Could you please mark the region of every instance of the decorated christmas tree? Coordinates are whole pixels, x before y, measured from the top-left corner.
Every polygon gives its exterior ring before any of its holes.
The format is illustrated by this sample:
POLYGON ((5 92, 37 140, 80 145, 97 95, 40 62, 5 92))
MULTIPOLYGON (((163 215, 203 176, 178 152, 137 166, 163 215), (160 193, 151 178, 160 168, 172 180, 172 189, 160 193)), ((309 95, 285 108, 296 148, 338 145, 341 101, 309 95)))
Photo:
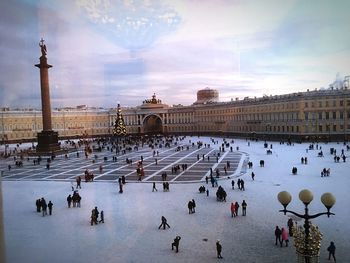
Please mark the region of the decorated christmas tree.
POLYGON ((114 136, 125 136, 126 134, 126 129, 123 117, 121 111, 120 104, 118 104, 117 111, 117 115, 113 131, 114 136))

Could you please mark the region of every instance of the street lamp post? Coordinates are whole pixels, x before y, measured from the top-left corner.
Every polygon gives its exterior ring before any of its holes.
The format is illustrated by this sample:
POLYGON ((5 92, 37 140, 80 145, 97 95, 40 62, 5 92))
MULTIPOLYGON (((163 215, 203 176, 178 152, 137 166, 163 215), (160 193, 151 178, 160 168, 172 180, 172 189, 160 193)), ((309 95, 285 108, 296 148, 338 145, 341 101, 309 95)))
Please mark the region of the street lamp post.
MULTIPOLYGON (((321 197, 321 201, 327 209, 327 212, 318 213, 313 215, 309 214, 308 205, 313 199, 313 195, 311 191, 304 189, 299 194, 299 199, 304 203, 305 207, 305 213, 301 214, 287 209, 288 204, 292 201, 292 197, 287 191, 283 191, 278 194, 278 198, 279 202, 283 205, 284 209, 278 211, 284 213, 286 216, 286 213, 290 213, 300 218, 304 219, 304 228, 305 232, 304 237, 304 242, 294 242, 298 254, 302 255, 302 261, 297 261, 307 263, 318 262, 319 249, 320 249, 319 245, 311 245, 314 241, 312 236, 310 236, 310 232, 311 224, 310 220, 318 217, 322 215, 327 215, 328 217, 335 214, 330 212, 330 210, 335 203, 336 199, 331 193, 324 193, 321 197)), ((320 244, 321 235, 318 231, 318 237, 315 241, 320 244)))

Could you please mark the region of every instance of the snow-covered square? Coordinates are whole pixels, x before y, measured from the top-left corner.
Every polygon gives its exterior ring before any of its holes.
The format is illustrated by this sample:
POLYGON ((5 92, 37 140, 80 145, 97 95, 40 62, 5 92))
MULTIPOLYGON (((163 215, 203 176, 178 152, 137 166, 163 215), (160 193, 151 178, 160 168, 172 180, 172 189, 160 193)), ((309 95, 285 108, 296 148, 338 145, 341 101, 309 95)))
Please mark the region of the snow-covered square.
MULTIPOLYGON (((303 213, 304 206, 297 196, 302 189, 309 189, 314 193, 314 199, 309 206, 310 213, 314 214, 327 211, 319 199, 324 192, 331 192, 336 198, 336 203, 331 210, 336 216, 322 216, 311 221, 318 226, 323 235, 320 257, 320 262, 329 262, 327 248, 331 241, 335 241, 337 262, 345 262, 349 261, 350 228, 349 224, 350 212, 348 205, 350 180, 348 160, 335 162, 329 148, 335 148, 339 156, 343 148, 346 157, 350 154, 343 143, 318 143, 314 150, 308 150, 309 143, 288 145, 277 142, 267 142, 269 150, 272 143, 272 154, 268 154, 263 141, 250 141, 234 139, 234 152, 238 146, 243 159, 235 173, 225 175, 221 173, 218 185, 223 187, 227 193, 226 202, 217 201, 215 194, 217 190, 203 180, 195 182, 170 182, 170 191, 164 193, 161 181, 156 183, 157 191, 152 191, 152 179, 144 182, 128 181, 124 186, 123 193, 119 193, 118 181, 108 181, 82 182, 82 189, 78 190, 82 198, 81 207, 68 208, 66 198, 72 191, 71 187, 75 180, 9 180, 3 179, 2 184, 4 225, 5 229, 6 258, 8 263, 17 262, 37 263, 46 262, 200 262, 296 262, 296 255, 292 237, 288 247, 275 246, 274 230, 277 225, 288 229, 287 220, 291 217, 301 225, 303 221, 289 214, 285 215, 278 211, 283 208, 277 199, 277 193, 285 190, 291 193, 292 200, 287 209, 303 213), (53 213, 44 217, 36 211, 35 202, 40 197, 53 202, 53 213), (247 215, 243 217, 241 207, 237 217, 232 218, 230 208, 232 201, 241 204, 244 199, 247 203, 247 215), (91 210, 95 207, 104 211, 104 222, 91 226, 90 222, 91 210), (239 178, 245 180, 245 192, 231 187, 232 178, 236 183, 239 178), (175 236, 181 236, 178 254, 170 248, 175 236), (217 259, 216 242, 218 238, 221 242, 223 259, 217 259), (189 214, 187 204, 193 198, 196 202, 195 213, 189 214), (162 216, 166 217, 170 228, 158 229, 162 216), (330 169, 330 177, 321 177, 322 168, 330 169), (203 185, 209 190, 209 196, 197 190, 203 185), (254 164, 250 170, 246 164, 248 159, 254 164), (301 157, 307 157, 307 164, 301 164, 301 157), (297 167, 297 175, 292 174, 292 167, 297 167), (259 166, 260 159, 265 161, 264 167, 259 166), (317 156, 321 149, 325 157, 317 156), (254 181, 251 176, 253 171, 255 175, 254 181)), ((212 143, 208 137, 188 137, 184 140, 202 141, 212 143)), ((222 142, 222 138, 214 138, 219 142, 211 147, 218 149, 222 142)))

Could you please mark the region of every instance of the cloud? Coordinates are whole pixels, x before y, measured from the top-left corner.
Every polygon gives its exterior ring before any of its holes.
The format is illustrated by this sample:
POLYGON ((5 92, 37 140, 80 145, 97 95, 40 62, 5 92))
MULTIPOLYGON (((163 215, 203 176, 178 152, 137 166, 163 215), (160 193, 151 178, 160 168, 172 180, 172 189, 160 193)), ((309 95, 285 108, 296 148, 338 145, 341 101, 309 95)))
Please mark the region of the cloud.
POLYGON ((218 89, 222 101, 237 97, 272 95, 317 88, 332 82, 336 73, 348 75, 348 59, 350 55, 350 24, 348 20, 349 1, 330 2, 326 1, 261 1, 197 0, 139 1, 71 1, 67 0, 55 1, 6 0, 0 2, 0 66, 2 70, 0 77, 0 105, 40 107, 40 91, 39 70, 33 66, 39 61, 40 52, 38 41, 44 36, 48 50, 48 62, 54 66, 49 71, 52 103, 53 107, 83 104, 113 108, 118 100, 124 105, 136 106, 154 93, 167 104, 192 104, 196 99, 196 91, 207 87, 218 89))

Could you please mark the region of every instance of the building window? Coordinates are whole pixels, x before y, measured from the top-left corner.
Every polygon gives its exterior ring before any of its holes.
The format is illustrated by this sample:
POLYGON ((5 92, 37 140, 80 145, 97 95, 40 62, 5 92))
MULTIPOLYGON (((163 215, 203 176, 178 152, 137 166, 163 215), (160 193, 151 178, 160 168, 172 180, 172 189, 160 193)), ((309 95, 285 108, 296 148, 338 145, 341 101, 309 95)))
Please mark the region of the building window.
POLYGON ((319 132, 322 132, 322 125, 319 125, 319 132))
POLYGON ((340 100, 339 102, 340 106, 343 106, 344 103, 343 100, 340 100))
POLYGON ((340 112, 340 119, 343 119, 344 117, 344 113, 342 112, 340 112))
POLYGON ((336 112, 333 112, 333 119, 336 119, 336 112))
POLYGON ((329 112, 326 112, 326 120, 330 119, 329 118, 329 112))

